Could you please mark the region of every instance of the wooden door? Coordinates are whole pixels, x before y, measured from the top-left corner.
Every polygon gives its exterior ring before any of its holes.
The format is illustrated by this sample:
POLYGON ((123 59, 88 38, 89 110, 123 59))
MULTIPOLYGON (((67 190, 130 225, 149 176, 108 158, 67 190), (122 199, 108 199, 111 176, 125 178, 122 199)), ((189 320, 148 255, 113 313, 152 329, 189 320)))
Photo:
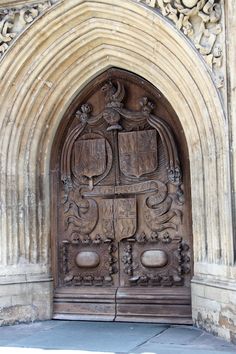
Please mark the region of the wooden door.
POLYGON ((54 302, 54 318, 148 321, 156 322, 191 323, 190 287, 192 250, 188 155, 182 128, 175 113, 163 95, 149 83, 135 75, 118 69, 110 69, 88 85, 70 107, 58 131, 52 161, 52 237, 55 285, 54 302))

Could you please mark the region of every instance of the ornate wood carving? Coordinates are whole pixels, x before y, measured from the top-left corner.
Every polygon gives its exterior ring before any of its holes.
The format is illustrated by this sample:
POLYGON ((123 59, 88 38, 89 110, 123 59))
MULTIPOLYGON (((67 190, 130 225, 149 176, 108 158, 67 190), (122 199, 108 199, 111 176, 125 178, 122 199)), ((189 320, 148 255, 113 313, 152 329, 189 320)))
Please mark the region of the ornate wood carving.
POLYGON ((154 172, 157 168, 157 149, 156 130, 145 130, 143 131, 137 131, 131 132, 119 133, 118 137, 119 155, 120 169, 122 173, 128 177, 132 177, 132 176, 137 178, 149 173, 154 172))
MULTIPOLYGON (((151 114, 154 107, 154 104, 146 97, 142 97, 139 103, 141 107, 141 112, 133 112, 125 109, 120 101, 124 99, 124 89, 123 84, 117 81, 117 89, 110 81, 102 87, 102 92, 105 92, 106 104, 104 110, 97 115, 93 116, 90 116, 92 109, 90 104, 83 105, 80 110, 77 111, 77 115, 80 119, 81 123, 76 126, 71 132, 63 148, 63 152, 61 168, 63 181, 71 181, 71 155, 73 146, 75 142, 82 133, 88 124, 92 128, 101 125, 103 119, 108 122, 107 131, 115 131, 123 129, 119 123, 120 117, 123 117, 124 127, 126 127, 130 130, 135 127, 136 129, 147 123, 156 130, 159 134, 167 154, 168 164, 168 175, 171 183, 180 185, 181 181, 181 173, 177 151, 173 136, 167 124, 161 119, 151 114), (119 119, 113 117, 119 115, 119 119)), ((139 147, 137 143, 137 139, 143 135, 144 139, 147 138, 147 134, 154 134, 146 131, 140 131, 129 135, 135 137, 137 133, 136 142, 136 144, 129 142, 133 149, 137 149, 136 156, 139 155, 139 160, 141 157, 139 153, 139 147)), ((124 135, 119 135, 119 146, 121 150, 121 162, 125 160, 122 156, 125 146, 124 135)), ((152 151, 155 157, 156 153, 152 151)), ((133 157, 132 161, 136 159, 133 157)), ((123 155, 129 155, 123 153, 123 155)))
POLYGON ((80 239, 79 237, 75 238, 71 241, 63 240, 61 245, 63 261, 62 266, 62 271, 63 277, 61 280, 61 285, 74 286, 109 286, 113 285, 113 274, 117 273, 117 259, 115 255, 116 249, 115 245, 109 240, 103 241, 101 237, 98 235, 93 241, 88 235, 86 238, 80 239))
POLYGON ((59 173, 60 179, 59 192, 62 202, 58 206, 58 219, 59 241, 58 261, 59 277, 58 283, 60 287, 81 288, 85 286, 105 288, 109 286, 117 288, 122 287, 133 289, 138 287, 157 288, 189 287, 191 266, 191 241, 188 234, 189 227, 185 220, 187 211, 184 196, 183 175, 174 136, 167 122, 156 114, 153 99, 147 99, 149 92, 139 88, 140 82, 135 76, 135 81, 126 80, 117 69, 115 77, 107 80, 101 80, 87 96, 87 101, 78 108, 67 131, 61 150, 60 168, 59 173), (142 92, 141 100, 135 96, 135 92, 142 92))
POLYGON ((116 239, 118 242, 124 239, 131 237, 135 234, 136 230, 137 219, 136 212, 136 198, 121 198, 123 199, 117 198, 119 199, 114 199, 114 226, 116 237, 116 239))
POLYGON ((139 286, 180 286, 184 284, 184 274, 188 273, 190 269, 190 257, 184 250, 189 250, 188 244, 182 242, 182 238, 178 236, 170 237, 169 233, 151 234, 147 236, 144 232, 141 234, 136 236, 135 240, 130 239, 124 247, 122 260, 124 264, 124 273, 128 275, 124 280, 124 286, 139 286))

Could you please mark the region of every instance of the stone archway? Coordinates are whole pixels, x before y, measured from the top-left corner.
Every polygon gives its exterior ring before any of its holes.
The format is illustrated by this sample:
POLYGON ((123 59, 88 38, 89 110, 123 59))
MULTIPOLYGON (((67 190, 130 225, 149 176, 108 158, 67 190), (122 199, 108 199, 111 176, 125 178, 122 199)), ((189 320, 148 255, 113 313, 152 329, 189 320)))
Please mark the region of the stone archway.
MULTIPOLYGON (((157 87, 165 95, 176 112, 184 129, 189 151, 191 178, 193 229, 195 264, 195 276, 202 280, 203 269, 207 269, 214 277, 215 271, 210 265, 214 263, 220 263, 225 266, 233 264, 230 183, 230 174, 228 152, 228 133, 220 100, 216 89, 209 73, 198 54, 184 37, 156 12, 131 0, 117 4, 112 0, 92 1, 69 0, 65 3, 56 5, 29 27, 12 46, 2 61, 1 76, 1 151, 2 183, 1 194, 3 214, 1 228, 1 275, 7 274, 15 279, 24 279, 28 284, 39 283, 42 288, 50 289, 50 216, 48 212, 50 207, 49 165, 53 139, 64 113, 74 98, 89 81, 107 68, 114 66, 128 70, 143 77, 157 87)), ((38 298, 38 306, 44 318, 48 312, 38 298)), ((51 300, 51 294, 48 289, 47 307, 51 300)))

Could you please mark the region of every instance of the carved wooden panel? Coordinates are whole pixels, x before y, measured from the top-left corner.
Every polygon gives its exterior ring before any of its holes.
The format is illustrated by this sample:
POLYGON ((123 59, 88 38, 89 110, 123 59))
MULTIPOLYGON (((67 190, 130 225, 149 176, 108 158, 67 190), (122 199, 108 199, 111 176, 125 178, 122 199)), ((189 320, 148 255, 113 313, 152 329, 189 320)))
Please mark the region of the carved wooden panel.
POLYGON ((122 173, 128 177, 140 177, 146 174, 153 172, 157 169, 157 149, 156 130, 143 130, 141 131, 127 132, 118 134, 119 158, 119 167, 122 173))
POLYGON ((146 287, 154 297, 154 289, 173 288, 173 295, 180 287, 189 289, 191 270, 191 240, 189 191, 186 198, 184 193, 187 174, 182 168, 186 163, 185 158, 180 162, 175 136, 170 124, 174 114, 169 114, 170 107, 163 111, 167 118, 160 118, 155 109, 161 102, 161 95, 149 84, 135 76, 122 71, 113 69, 104 74, 87 89, 75 106, 75 113, 68 114, 69 118, 59 145, 60 153, 56 160, 58 168, 55 174, 53 185, 57 194, 56 223, 57 239, 55 257, 55 267, 57 275, 57 289, 73 289, 73 299, 83 291, 84 287, 101 288, 128 289, 129 297, 134 289, 146 287))

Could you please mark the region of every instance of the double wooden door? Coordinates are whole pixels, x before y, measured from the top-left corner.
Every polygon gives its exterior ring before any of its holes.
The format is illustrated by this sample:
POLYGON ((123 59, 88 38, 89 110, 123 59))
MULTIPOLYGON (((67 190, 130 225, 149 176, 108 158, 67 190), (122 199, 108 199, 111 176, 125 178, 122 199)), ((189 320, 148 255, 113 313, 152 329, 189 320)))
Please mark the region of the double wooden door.
POLYGON ((54 296, 54 318, 122 320, 186 323, 191 322, 190 288, 191 268, 191 258, 190 195, 188 187, 188 169, 186 145, 181 127, 175 114, 167 101, 153 86, 137 76, 118 69, 110 69, 88 85, 71 106, 64 119, 57 135, 51 169, 53 198, 52 209, 55 291, 54 296))

